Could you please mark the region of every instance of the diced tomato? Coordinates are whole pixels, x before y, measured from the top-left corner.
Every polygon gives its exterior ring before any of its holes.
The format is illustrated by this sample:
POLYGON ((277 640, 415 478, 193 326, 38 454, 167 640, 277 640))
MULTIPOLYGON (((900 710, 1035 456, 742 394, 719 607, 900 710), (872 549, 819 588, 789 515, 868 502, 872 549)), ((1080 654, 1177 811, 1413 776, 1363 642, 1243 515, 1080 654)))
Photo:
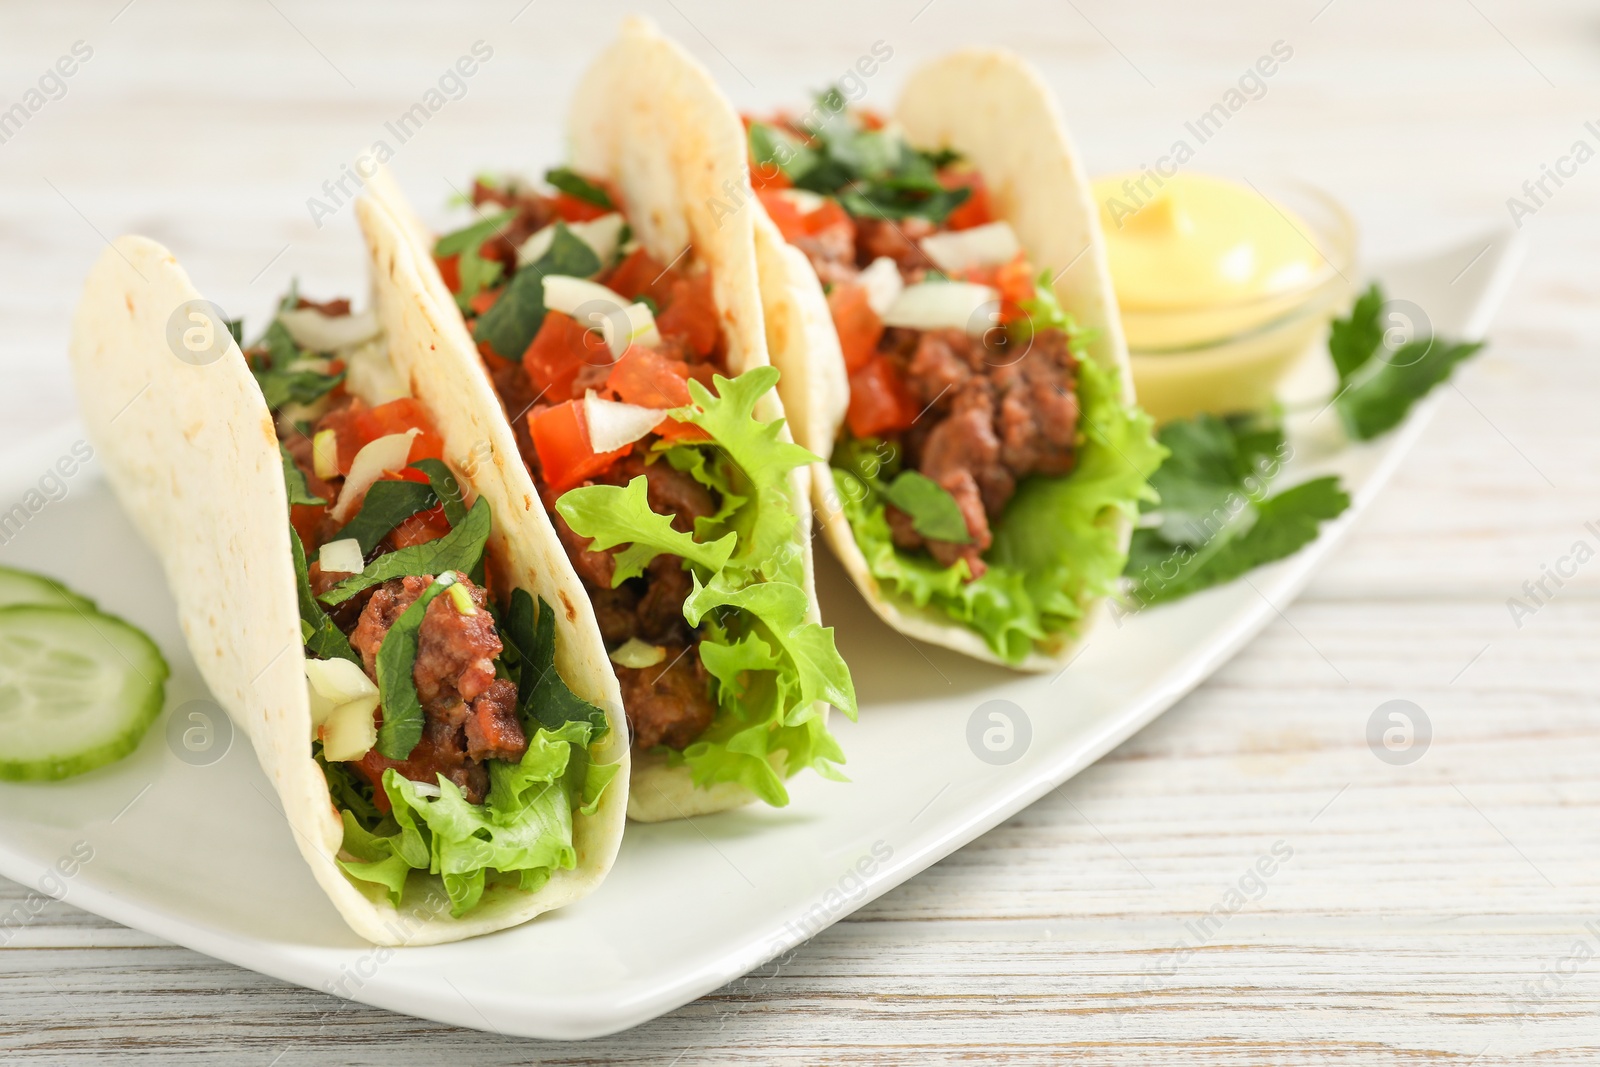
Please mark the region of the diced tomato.
POLYGON ((673 442, 688 443, 712 440, 710 433, 695 424, 667 418, 653 431, 662 439, 673 442))
POLYGON ((426 543, 444 536, 450 529, 448 521, 445 517, 442 505, 417 514, 405 519, 388 535, 388 539, 395 549, 400 549, 426 543))
POLYGON ((482 290, 469 299, 469 307, 474 315, 481 315, 487 312, 495 303, 503 291, 504 287, 482 290))
POLYGON ((910 427, 919 414, 920 408, 894 364, 885 356, 875 355, 861 369, 850 375, 850 396, 846 419, 853 436, 866 437, 901 431, 910 427))
POLYGON ((546 481, 555 492, 561 493, 602 472, 631 450, 631 445, 613 452, 598 454, 592 451, 582 401, 569 401, 530 413, 528 421, 531 436, 546 481))
POLYGON ((558 192, 550 199, 555 212, 563 221, 576 222, 588 221, 608 214, 611 210, 563 192, 558 192))
POLYGON ((676 270, 669 270, 653 258, 642 247, 634 250, 602 283, 628 300, 637 300, 642 296, 647 296, 661 307, 671 298, 673 284, 680 276, 676 270))
POLYGON ((855 223, 837 200, 828 197, 821 206, 809 212, 802 212, 792 198, 776 191, 757 190, 764 207, 786 241, 793 242, 803 237, 818 237, 830 229, 841 228, 848 231, 848 238, 840 243, 847 245, 854 243, 855 223))
POLYGON ((861 369, 874 355, 884 331, 883 323, 868 302, 866 288, 861 285, 848 282, 838 282, 826 297, 837 332, 847 369, 852 372, 861 369))
POLYGON ((561 312, 549 311, 546 315, 539 331, 523 355, 523 367, 533 388, 547 401, 561 401, 574 398, 574 381, 588 361, 599 365, 610 361, 610 352, 600 335, 584 327, 571 317, 561 312))
POLYGON ((291 509, 291 522, 306 549, 308 555, 312 555, 316 534, 320 524, 327 511, 326 505, 293 505, 291 509))
POLYGON ((962 230, 993 222, 994 216, 986 183, 979 171, 968 169, 961 170, 947 169, 939 172, 938 180, 946 189, 969 188, 971 192, 967 199, 949 214, 946 225, 952 230, 962 230))
POLYGON ((395 480, 408 481, 420 484, 431 484, 425 472, 410 466, 397 471, 389 471, 380 476, 379 480, 395 480))
POLYGON ((1024 253, 1020 253, 1012 260, 999 266, 976 268, 963 272, 967 280, 994 287, 1000 292, 1001 298, 1000 320, 1005 324, 1023 318, 1025 314, 1021 305, 1035 296, 1034 277, 1031 264, 1024 253))
POLYGON ((863 108, 854 112, 862 128, 869 130, 881 130, 885 124, 885 120, 875 111, 863 108))
POLYGON ((763 163, 752 160, 748 163, 752 185, 756 190, 769 189, 782 189, 792 187, 792 182, 775 160, 763 163))
POLYGON ((806 234, 803 214, 793 200, 789 196, 758 186, 757 194, 764 208, 786 241, 792 242, 806 234))
POLYGON ((461 287, 459 272, 459 255, 452 255, 445 257, 435 257, 435 262, 446 286, 451 293, 459 292, 461 287))
MULTIPOLYGON (((408 456, 408 463, 413 463, 423 458, 443 458, 443 444, 422 404, 414 398, 406 397, 372 408, 363 408, 354 411, 352 427, 355 451, 380 437, 420 428, 421 433, 414 438, 408 456)), ((339 437, 341 473, 349 473, 344 461, 346 449, 345 434, 339 437)))
POLYGON ((687 404, 690 399, 687 383, 691 371, 687 363, 638 346, 630 346, 613 366, 605 385, 623 402, 645 407, 670 408, 687 404))
POLYGON ((691 278, 678 280, 673 284, 672 295, 656 319, 657 329, 664 338, 682 337, 698 356, 708 357, 716 347, 719 331, 718 316, 709 272, 703 272, 691 278))

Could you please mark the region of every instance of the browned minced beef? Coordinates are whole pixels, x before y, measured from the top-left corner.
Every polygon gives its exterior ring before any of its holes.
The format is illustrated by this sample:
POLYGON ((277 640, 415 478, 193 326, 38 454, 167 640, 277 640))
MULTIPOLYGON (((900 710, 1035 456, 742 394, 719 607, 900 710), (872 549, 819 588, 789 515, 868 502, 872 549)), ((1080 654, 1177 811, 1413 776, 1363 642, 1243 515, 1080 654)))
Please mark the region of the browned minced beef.
POLYGON ((517 248, 533 234, 553 222, 555 217, 551 199, 533 190, 516 187, 497 188, 475 180, 472 195, 473 206, 495 209, 515 208, 518 213, 499 228, 496 234, 481 248, 481 254, 488 258, 497 259, 509 265, 515 264, 517 248))
POLYGON ((858 266, 865 267, 878 258, 886 256, 896 262, 903 274, 926 269, 931 264, 917 242, 936 231, 935 227, 925 219, 913 217, 896 220, 860 217, 854 220, 856 227, 856 261, 858 266))
POLYGON ((342 298, 319 302, 310 300, 303 297, 297 297, 296 309, 310 309, 315 310, 327 317, 341 317, 348 316, 351 312, 351 301, 347 298, 342 298))
MULTIPOLYGON (((669 672, 664 666, 634 670, 613 665, 624 690, 624 703, 635 746, 645 750, 659 743, 679 748, 693 741, 713 719, 717 708, 698 654, 698 637, 683 618, 683 604, 692 589, 692 580, 679 557, 664 554, 653 558, 643 575, 612 589, 616 550, 592 551, 591 540, 575 533, 552 507, 551 512, 559 537, 592 600, 605 644, 613 648, 632 638, 667 647, 667 664, 689 649, 669 672)), ((626 456, 602 476, 602 484, 623 485, 641 475, 647 479, 647 497, 652 511, 672 516, 674 529, 692 533, 695 519, 713 514, 716 506, 710 492, 688 474, 674 469, 664 460, 648 463, 638 455, 626 456)))
POLYGON ((661 744, 680 750, 692 743, 711 723, 717 707, 709 697, 709 678, 697 654, 681 645, 666 645, 663 663, 645 668, 616 668, 634 744, 638 749, 648 749, 661 744))
MULTIPOLYGON (((489 785, 484 759, 518 760, 528 745, 516 712, 516 689, 511 683, 495 678, 494 661, 504 649, 486 604, 486 592, 462 576, 458 578, 478 610, 472 615, 462 615, 449 595, 436 596, 425 610, 418 632, 413 678, 425 717, 423 737, 406 761, 391 761, 374 750, 355 765, 378 786, 384 769, 394 767, 405 777, 431 782, 439 772, 463 790, 474 804, 482 801, 489 785)), ((388 581, 372 593, 350 637, 352 647, 361 655, 367 674, 376 680, 376 657, 393 624, 433 582, 432 576, 409 576, 388 581)))
POLYGON ((914 394, 928 409, 915 426, 900 437, 907 464, 938 483, 955 497, 967 524, 972 543, 926 542, 912 527, 909 517, 890 506, 889 519, 896 543, 909 550, 924 547, 944 566, 966 558, 974 578, 986 569, 980 557, 992 542, 991 524, 1014 493, 1018 481, 1029 474, 1062 475, 1073 470, 1079 408, 1074 389, 1077 367, 1065 334, 1058 330, 1039 331, 1022 352, 952 329, 921 331, 887 329, 880 349, 901 366, 914 394))

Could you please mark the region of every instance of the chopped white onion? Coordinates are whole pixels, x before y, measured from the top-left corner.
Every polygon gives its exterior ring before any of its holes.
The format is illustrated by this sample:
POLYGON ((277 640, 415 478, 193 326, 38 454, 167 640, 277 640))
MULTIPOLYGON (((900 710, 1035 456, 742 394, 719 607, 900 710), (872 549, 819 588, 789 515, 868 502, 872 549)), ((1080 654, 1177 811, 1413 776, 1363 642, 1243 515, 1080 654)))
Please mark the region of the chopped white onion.
POLYGON ((584 414, 589 433, 591 450, 597 454, 612 452, 642 438, 663 421, 662 410, 603 399, 590 389, 584 396, 584 414))
POLYGON ((991 287, 967 282, 932 281, 906 287, 883 315, 884 325, 923 330, 945 328, 963 329, 976 337, 993 326, 998 312, 999 292, 991 287))
MULTIPOLYGON (((611 263, 617 254, 621 233, 626 221, 621 214, 613 212, 591 220, 565 223, 570 232, 588 245, 596 254, 603 268, 611 263)), ((553 223, 532 234, 519 248, 517 258, 519 267, 537 261, 549 249, 555 234, 555 224, 553 223)))
POLYGON ((945 273, 953 275, 975 268, 998 265, 1009 262, 1022 250, 1015 234, 1008 222, 999 221, 964 230, 939 232, 923 238, 919 243, 923 252, 945 273))
MULTIPOLYGON (((549 275, 542 278, 545 308, 576 317, 580 309, 589 314, 609 314, 611 310, 620 311, 630 303, 614 291, 602 285, 585 279, 564 275, 549 275)), ((599 326, 596 320, 582 323, 587 326, 599 326)))
POLYGON ((865 288, 868 305, 881 318, 893 304, 904 288, 903 281, 898 264, 890 257, 880 256, 859 273, 857 282, 865 288))
POLYGON ((380 328, 374 312, 370 310, 343 316, 329 316, 314 308, 303 307, 280 312, 277 317, 299 347, 317 352, 331 352, 370 340, 379 334, 380 328))
POLYGON ((663 646, 652 645, 642 641, 636 637, 630 637, 626 643, 609 653, 610 659, 615 663, 626 668, 641 669, 657 665, 665 659, 666 651, 663 646))
POLYGON ((354 662, 342 659, 307 660, 305 664, 314 735, 322 738, 324 758, 339 761, 360 759, 375 745, 377 733, 373 714, 380 700, 378 688, 354 662))
POLYGON ((348 521, 349 516, 371 485, 387 472, 401 470, 406 466, 412 438, 421 433, 421 429, 412 429, 403 433, 386 435, 370 442, 357 453, 337 499, 330 512, 331 517, 341 524, 348 521))
POLYGON ((600 328, 608 346, 614 357, 619 358, 633 344, 652 347, 659 345, 662 339, 657 329, 653 313, 645 303, 633 303, 622 309, 623 315, 606 314, 600 321, 600 328), (619 328, 624 320, 627 324, 626 331, 619 328))
POLYGON ((359 541, 354 538, 345 538, 329 542, 322 546, 318 558, 323 573, 340 573, 359 574, 364 568, 365 564, 359 541))
POLYGON ((346 362, 346 389, 373 408, 393 400, 411 396, 409 388, 389 359, 387 344, 380 338, 339 353, 346 362))
POLYGON ((316 432, 313 438, 312 456, 314 474, 325 481, 336 477, 338 473, 337 464, 338 445, 336 431, 330 427, 316 432))
POLYGON ((790 202, 801 214, 809 214, 825 205, 826 198, 820 194, 807 190, 795 188, 777 190, 777 195, 790 202))
POLYGON ((442 794, 441 788, 437 783, 418 782, 414 781, 410 783, 414 791, 420 795, 435 799, 441 798, 442 794))
POLYGON ((284 366, 286 371, 293 372, 309 372, 324 375, 331 375, 332 359, 314 356, 294 359, 284 366))

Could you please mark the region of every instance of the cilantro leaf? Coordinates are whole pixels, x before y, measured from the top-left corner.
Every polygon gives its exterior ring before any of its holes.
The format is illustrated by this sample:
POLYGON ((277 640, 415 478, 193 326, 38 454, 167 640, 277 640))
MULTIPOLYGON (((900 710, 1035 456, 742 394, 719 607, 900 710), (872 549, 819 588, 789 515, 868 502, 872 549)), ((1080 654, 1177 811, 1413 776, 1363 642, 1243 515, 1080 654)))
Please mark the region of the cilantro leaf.
POLYGON ((765 123, 751 121, 748 132, 751 161, 759 167, 772 167, 792 180, 810 171, 817 164, 817 153, 787 131, 765 123))
POLYGON ((455 295, 456 302, 463 312, 469 310, 471 299, 480 292, 496 284, 503 270, 503 264, 498 260, 485 258, 481 254, 481 246, 517 214, 514 208, 481 219, 473 224, 443 236, 436 241, 434 253, 437 258, 457 257, 457 272, 459 288, 455 295))
POLYGON ((521 715, 530 735, 536 725, 557 730, 572 721, 587 722, 593 729, 592 740, 598 740, 609 728, 604 711, 573 693, 554 666, 555 634, 554 610, 540 597, 535 615, 534 598, 526 591, 519 588, 513 590, 501 633, 517 662, 516 675, 521 715))
POLYGON ((409 464, 427 476, 435 496, 444 508, 446 520, 452 528, 460 524, 468 513, 462 489, 456 477, 441 459, 425 458, 409 464))
POLYGON ((557 222, 551 245, 538 260, 519 269, 491 308, 477 319, 473 333, 474 340, 488 344, 494 352, 509 360, 520 360, 542 324, 546 313, 544 301, 543 279, 550 274, 588 278, 602 268, 598 257, 586 242, 571 233, 564 223, 557 222))
POLYGON ((395 621, 383 638, 376 657, 375 668, 384 720, 378 730, 377 749, 387 759, 406 760, 421 738, 424 722, 424 713, 416 689, 413 674, 420 630, 425 612, 434 599, 457 581, 455 573, 446 572, 439 575, 395 621))
POLYGON ((1129 562, 1129 573, 1135 576, 1135 597, 1142 605, 1171 601, 1238 577, 1255 568, 1288 557, 1316 538, 1321 523, 1339 516, 1351 502, 1335 475, 1316 478, 1276 494, 1243 513, 1248 518, 1228 528, 1209 544, 1192 545, 1167 542, 1150 530, 1137 530, 1129 562))
POLYGON ((359 542, 363 555, 370 553, 386 535, 403 521, 420 512, 437 506, 438 500, 431 486, 408 480, 378 480, 369 488, 357 513, 331 540, 354 538, 359 542))
POLYGON ((260 351, 248 361, 269 409, 274 412, 291 403, 310 404, 320 399, 344 380, 345 372, 327 373, 301 363, 311 356, 297 346, 286 328, 275 318, 262 337, 251 348, 260 351))
POLYGON ((568 167, 558 167, 545 171, 545 181, 553 187, 575 198, 610 211, 615 210, 615 206, 610 196, 603 187, 568 167))
POLYGON ((1386 340, 1383 318, 1387 302, 1380 286, 1374 282, 1355 303, 1348 317, 1334 320, 1330 327, 1329 350, 1340 379, 1334 402, 1347 433, 1355 440, 1370 440, 1399 424, 1416 402, 1449 378, 1456 366, 1483 348, 1483 342, 1457 342, 1420 333, 1401 346, 1390 348, 1386 340))
POLYGON ((290 506, 303 505, 326 505, 326 500, 311 493, 308 487, 304 472, 300 469, 286 449, 280 441, 279 449, 283 464, 284 478, 290 506))
POLYGON ((297 531, 290 526, 292 556, 296 577, 297 596, 301 617, 301 627, 304 644, 316 658, 325 659, 342 658, 358 664, 362 661, 353 650, 344 634, 334 625, 311 591, 305 551, 297 531))
POLYGON ((1427 338, 1413 341, 1394 351, 1387 360, 1375 365, 1372 373, 1359 375, 1339 396, 1336 405, 1347 431, 1357 440, 1369 440, 1398 425, 1416 402, 1449 378, 1456 365, 1476 354, 1483 346, 1483 342, 1449 342, 1440 338, 1427 338))
POLYGON ((383 554, 367 566, 362 573, 348 578, 321 596, 323 602, 332 605, 340 604, 364 590, 398 577, 436 575, 451 571, 469 574, 475 570, 482 557, 491 528, 492 520, 487 499, 480 498, 471 509, 463 522, 438 539, 383 554))
POLYGON ((920 472, 907 470, 901 472, 888 487, 885 494, 888 502, 911 517, 914 529, 925 538, 960 544, 971 543, 972 539, 959 505, 951 493, 920 472))

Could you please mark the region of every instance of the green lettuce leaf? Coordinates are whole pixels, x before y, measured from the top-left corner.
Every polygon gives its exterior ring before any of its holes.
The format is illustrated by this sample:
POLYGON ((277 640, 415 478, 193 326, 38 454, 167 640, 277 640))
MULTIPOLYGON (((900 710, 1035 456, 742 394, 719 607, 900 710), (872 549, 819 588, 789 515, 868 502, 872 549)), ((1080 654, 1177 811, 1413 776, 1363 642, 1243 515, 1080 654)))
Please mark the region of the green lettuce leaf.
POLYGON ((716 376, 714 392, 691 380, 691 403, 670 413, 675 418, 704 428, 713 439, 706 443, 671 445, 652 455, 710 487, 721 503, 716 514, 699 519, 692 535, 673 530, 668 517, 650 513, 643 477, 625 487, 587 486, 564 494, 556 507, 574 531, 601 546, 631 545, 618 556, 618 573, 637 573, 655 554, 668 553, 685 559, 692 572, 693 590, 684 607, 685 620, 700 629, 699 655, 714 680, 719 712, 708 730, 681 752, 665 750, 671 760, 687 765, 697 786, 738 781, 771 805, 787 804, 785 779, 807 767, 835 779, 845 756, 818 713, 817 701, 829 702, 853 719, 857 711, 853 683, 830 630, 806 619, 811 603, 805 588, 804 547, 789 473, 815 459, 810 452, 782 438, 782 420, 763 421, 753 415, 759 400, 777 383, 778 371, 764 366, 732 379, 716 376))
POLYGON ((1053 634, 1073 631, 1087 603, 1114 590, 1126 559, 1117 529, 1122 519, 1135 517, 1140 500, 1152 498, 1147 479, 1159 464, 1164 450, 1155 442, 1148 416, 1121 403, 1119 377, 1086 358, 1080 362, 1077 391, 1083 439, 1075 471, 1063 477, 1034 476, 1024 480, 994 526, 994 543, 985 558, 987 573, 971 582, 965 561, 944 568, 926 554, 901 551, 893 543, 885 513, 886 498, 880 482, 837 453, 832 470, 845 513, 870 570, 888 593, 919 607, 931 607, 979 634, 998 657, 1009 663, 1020 663, 1038 642, 1053 634))
POLYGON ((629 547, 616 554, 613 588, 630 578, 639 577, 653 558, 664 553, 679 556, 715 572, 721 570, 734 550, 737 536, 730 534, 711 544, 697 543, 692 535, 673 530, 671 517, 653 512, 648 505, 646 478, 642 475, 633 478, 627 486, 591 485, 569 490, 557 502, 557 510, 574 531, 593 539, 592 550, 603 551, 625 543, 629 547))
POLYGON ((354 877, 384 886, 398 905, 410 870, 422 870, 441 877, 452 905, 452 915, 459 917, 479 902, 492 874, 515 875, 522 889, 537 889, 554 870, 573 869, 577 861, 572 824, 575 798, 591 813, 616 770, 594 772, 586 754, 592 731, 588 722, 570 721, 558 730, 538 729, 530 734, 528 748, 520 762, 490 761, 490 793, 482 805, 469 804, 461 790, 440 774, 436 799, 390 768, 384 773, 383 787, 393 809, 390 817, 370 830, 350 813, 344 812, 345 833, 341 866, 354 877))

